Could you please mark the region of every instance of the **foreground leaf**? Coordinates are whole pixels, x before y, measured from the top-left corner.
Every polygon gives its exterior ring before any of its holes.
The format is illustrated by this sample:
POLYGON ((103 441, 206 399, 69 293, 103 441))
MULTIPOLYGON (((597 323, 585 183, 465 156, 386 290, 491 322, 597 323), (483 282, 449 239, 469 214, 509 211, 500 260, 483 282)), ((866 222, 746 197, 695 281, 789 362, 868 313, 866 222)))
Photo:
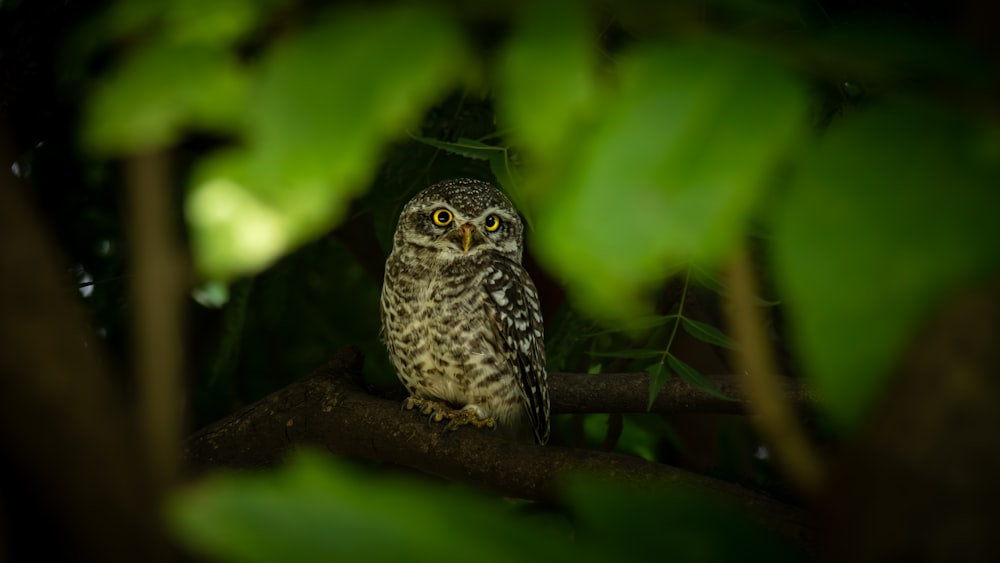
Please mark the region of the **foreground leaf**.
POLYGON ((914 105, 894 105, 871 110, 835 127, 807 158, 777 216, 774 246, 776 275, 786 301, 804 364, 835 423, 845 431, 856 427, 864 417, 918 324, 948 294, 1000 270, 1000 224, 995 215, 1000 206, 1000 179, 995 158, 989 154, 989 131, 933 108, 914 105))
POLYGON ((195 258, 200 271, 208 277, 225 278, 262 268, 287 251, 326 230, 340 220, 350 200, 367 188, 384 145, 415 124, 428 105, 455 83, 465 64, 465 49, 454 23, 434 9, 410 6, 390 9, 337 11, 274 47, 264 58, 247 113, 246 146, 221 153, 203 163, 197 172, 187 210, 193 231, 195 258), (255 232, 259 250, 252 252, 239 242, 255 232), (256 209, 253 217, 241 213, 241 209, 256 209), (217 212, 215 206, 232 212, 217 212))
POLYGON ((576 141, 572 171, 552 190, 534 239, 539 254, 563 279, 584 308, 599 317, 619 319, 636 316, 649 307, 648 292, 670 273, 668 264, 710 263, 723 257, 741 237, 748 219, 771 174, 802 133, 805 104, 800 85, 777 66, 737 48, 701 45, 684 47, 657 46, 625 54, 620 61, 620 93, 610 100, 596 127, 576 141))
POLYGON ((810 560, 802 549, 752 520, 741 510, 722 497, 704 490, 682 486, 637 487, 595 479, 581 475, 566 481, 564 497, 580 530, 578 544, 589 553, 606 554, 607 560, 624 560, 623 553, 626 549, 632 560, 655 561, 715 562, 730 561, 762 561, 777 562, 810 560), (628 517, 621 517, 627 506, 628 517))
POLYGON ((152 43, 135 50, 99 85, 87 102, 82 140, 88 149, 97 154, 121 156, 165 147, 177 141, 185 130, 196 129, 226 133, 237 131, 243 114, 248 77, 246 71, 225 48, 195 44, 152 43))
POLYGON ((469 553, 477 553, 476 561, 501 562, 520 560, 526 552, 551 561, 572 553, 575 559, 583 555, 570 544, 567 537, 552 534, 514 516, 506 505, 453 489, 422 482, 374 476, 317 454, 299 454, 285 467, 270 473, 217 475, 176 493, 167 512, 172 528, 187 547, 203 556, 237 562, 259 563, 293 561, 300 563, 339 561, 402 561, 446 563, 468 563, 469 553))

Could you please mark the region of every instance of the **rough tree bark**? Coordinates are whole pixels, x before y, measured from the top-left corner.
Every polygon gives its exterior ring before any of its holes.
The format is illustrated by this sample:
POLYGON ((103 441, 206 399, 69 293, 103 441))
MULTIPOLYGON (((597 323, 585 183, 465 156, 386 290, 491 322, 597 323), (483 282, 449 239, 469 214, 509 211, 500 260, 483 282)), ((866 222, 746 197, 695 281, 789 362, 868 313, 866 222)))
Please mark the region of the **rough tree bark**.
MULTIPOLYGON (((189 437, 185 449, 185 462, 193 473, 214 466, 249 468, 267 467, 279 462, 293 446, 319 445, 336 454, 380 461, 413 468, 428 474, 489 488, 505 495, 538 500, 554 500, 558 476, 571 471, 587 471, 626 483, 670 482, 699 487, 724 495, 757 517, 759 521, 803 543, 811 543, 813 534, 805 513, 732 484, 630 456, 553 446, 542 447, 512 442, 494 434, 469 428, 447 431, 414 412, 401 412, 399 400, 375 396, 363 388, 360 381, 362 358, 358 351, 349 347, 315 372, 189 437)), ((562 387, 575 381, 577 376, 555 374, 552 392, 555 410, 572 409, 588 391, 583 384, 584 395, 568 393, 574 400, 563 406, 562 387)), ((689 397, 678 404, 691 408, 700 393, 674 385, 671 392, 689 397)), ((621 378, 640 390, 639 397, 645 397, 648 381, 642 385, 640 374, 628 374, 621 378)), ((670 401, 661 397, 661 407, 670 401)))

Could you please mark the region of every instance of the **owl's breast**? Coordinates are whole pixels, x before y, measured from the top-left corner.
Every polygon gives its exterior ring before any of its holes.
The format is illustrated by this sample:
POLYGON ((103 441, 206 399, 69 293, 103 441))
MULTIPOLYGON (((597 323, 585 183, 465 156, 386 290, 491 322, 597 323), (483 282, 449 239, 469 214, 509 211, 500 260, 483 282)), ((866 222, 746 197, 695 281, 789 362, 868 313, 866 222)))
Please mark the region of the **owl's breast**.
POLYGON ((386 338, 390 345, 390 354, 401 380, 411 392, 419 396, 444 400, 460 406, 469 403, 482 375, 481 358, 494 355, 483 330, 489 323, 484 305, 480 275, 467 268, 445 268, 427 271, 424 275, 409 276, 403 283, 386 284, 383 298, 395 301, 393 314, 384 316, 386 338))

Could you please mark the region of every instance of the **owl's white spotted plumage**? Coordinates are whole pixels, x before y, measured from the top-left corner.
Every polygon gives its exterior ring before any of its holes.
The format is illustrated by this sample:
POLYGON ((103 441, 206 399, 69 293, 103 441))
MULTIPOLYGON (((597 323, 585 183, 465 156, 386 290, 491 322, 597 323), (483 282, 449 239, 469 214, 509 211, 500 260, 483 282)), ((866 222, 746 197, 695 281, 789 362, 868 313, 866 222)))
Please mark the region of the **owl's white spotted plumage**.
POLYGON ((543 445, 549 437, 549 401, 546 383, 543 324, 536 288, 521 263, 524 225, 508 198, 488 183, 468 178, 439 182, 416 195, 401 211, 387 263, 381 299, 382 333, 396 372, 411 396, 406 405, 422 407, 425 413, 452 419, 452 424, 492 425, 515 435, 530 435, 543 445))

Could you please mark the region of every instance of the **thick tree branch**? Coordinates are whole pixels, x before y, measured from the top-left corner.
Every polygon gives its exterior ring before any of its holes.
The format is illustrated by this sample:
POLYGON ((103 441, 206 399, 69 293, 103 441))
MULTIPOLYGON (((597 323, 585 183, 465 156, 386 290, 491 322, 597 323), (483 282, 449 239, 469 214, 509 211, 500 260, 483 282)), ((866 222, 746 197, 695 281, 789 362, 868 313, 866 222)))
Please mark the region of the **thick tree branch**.
POLYGON ((530 499, 549 500, 555 497, 557 478, 567 472, 582 471, 632 483, 664 482, 677 483, 709 489, 731 499, 771 527, 802 541, 811 541, 811 533, 800 512, 732 484, 625 455, 549 446, 543 447, 511 442, 495 434, 464 427, 453 433, 413 412, 401 412, 399 401, 370 395, 359 383, 361 356, 357 351, 348 348, 316 372, 190 437, 184 452, 190 469, 197 470, 210 466, 265 467, 277 463, 291 447, 307 444, 319 445, 336 454, 379 460, 449 479, 484 486, 507 495, 530 499))

